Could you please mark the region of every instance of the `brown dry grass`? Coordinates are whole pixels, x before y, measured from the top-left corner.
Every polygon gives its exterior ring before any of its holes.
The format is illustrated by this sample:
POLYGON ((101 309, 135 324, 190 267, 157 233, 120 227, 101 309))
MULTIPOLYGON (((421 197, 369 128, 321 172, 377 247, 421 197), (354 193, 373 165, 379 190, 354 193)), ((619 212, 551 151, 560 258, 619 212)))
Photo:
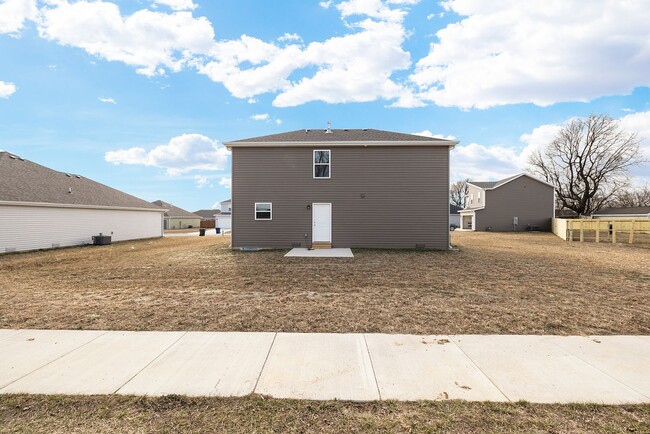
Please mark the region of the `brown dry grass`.
POLYGON ((121 243, 104 247, 86 247, 1 256, 0 266, 0 328, 24 328, 326 332, 374 332, 428 334, 490 333, 514 334, 650 334, 650 249, 623 245, 565 242, 551 234, 518 234, 455 232, 452 239, 461 251, 441 252, 381 250, 355 250, 355 259, 283 258, 284 251, 232 252, 227 237, 179 237, 121 243))
POLYGON ((112 396, 71 397, 10 395, 0 397, 0 432, 15 433, 20 432, 49 433, 151 432, 160 433, 171 432, 278 433, 411 433, 449 432, 464 433, 494 432, 561 433, 578 432, 583 433, 650 432, 650 405, 603 406, 599 405, 545 405, 521 403, 470 403, 459 401, 435 402, 379 402, 367 403, 298 401, 267 399, 257 396, 242 398, 186 398, 175 396, 156 398, 143 398, 112 396))

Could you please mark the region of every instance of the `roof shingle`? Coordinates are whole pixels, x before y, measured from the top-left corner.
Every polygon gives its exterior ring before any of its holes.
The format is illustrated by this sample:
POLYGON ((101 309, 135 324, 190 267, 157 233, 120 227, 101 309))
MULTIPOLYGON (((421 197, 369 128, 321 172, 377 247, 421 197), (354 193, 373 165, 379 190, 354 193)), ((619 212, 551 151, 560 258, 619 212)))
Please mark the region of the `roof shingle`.
POLYGON ((202 219, 201 215, 194 214, 190 212, 183 209, 161 200, 156 200, 151 203, 161 208, 168 209, 165 213, 165 217, 174 218, 181 218, 202 219))
POLYGON ((143 208, 155 210, 159 208, 146 201, 81 176, 59 172, 4 151, 0 151, 0 201, 22 202, 109 207, 143 208))
POLYGON ((332 129, 328 131, 321 129, 305 129, 257 137, 238 140, 226 143, 226 145, 244 143, 288 143, 311 142, 410 142, 414 141, 423 142, 449 142, 450 147, 458 142, 456 141, 388 131, 372 129, 332 129))

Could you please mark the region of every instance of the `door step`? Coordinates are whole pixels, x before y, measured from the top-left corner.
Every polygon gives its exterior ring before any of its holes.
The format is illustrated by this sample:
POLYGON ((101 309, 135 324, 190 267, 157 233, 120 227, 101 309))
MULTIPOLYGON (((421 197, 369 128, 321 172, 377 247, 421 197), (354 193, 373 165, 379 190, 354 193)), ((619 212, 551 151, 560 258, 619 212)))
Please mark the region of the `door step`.
POLYGON ((331 243, 329 242, 312 242, 312 249, 331 249, 331 243))

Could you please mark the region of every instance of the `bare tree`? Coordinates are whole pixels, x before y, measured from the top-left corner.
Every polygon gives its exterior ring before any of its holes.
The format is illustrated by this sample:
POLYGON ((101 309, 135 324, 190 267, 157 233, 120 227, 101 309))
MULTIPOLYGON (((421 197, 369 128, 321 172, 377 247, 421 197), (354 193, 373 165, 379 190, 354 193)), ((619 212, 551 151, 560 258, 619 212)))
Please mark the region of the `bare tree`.
POLYGON ((469 178, 465 178, 467 179, 457 181, 450 186, 450 203, 457 206, 461 208, 465 208, 466 200, 469 193, 469 185, 468 187, 469 178))
POLYGON ((620 129, 618 122, 605 115, 591 115, 585 119, 574 119, 561 129, 553 141, 542 151, 538 151, 529 158, 531 171, 555 186, 557 198, 562 207, 574 211, 580 215, 586 215, 598 210, 613 197, 615 193, 629 185, 629 169, 643 162, 636 133, 628 133, 620 129))
POLYGON ((615 193, 612 199, 607 204, 607 206, 616 207, 650 207, 650 184, 645 184, 647 185, 632 189, 628 189, 615 193))

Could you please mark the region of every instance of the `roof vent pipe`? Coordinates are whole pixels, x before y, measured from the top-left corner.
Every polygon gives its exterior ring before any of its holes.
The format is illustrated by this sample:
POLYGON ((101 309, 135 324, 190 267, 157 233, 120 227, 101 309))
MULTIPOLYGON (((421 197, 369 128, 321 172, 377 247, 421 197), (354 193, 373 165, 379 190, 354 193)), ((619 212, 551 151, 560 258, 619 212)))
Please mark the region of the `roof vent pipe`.
POLYGON ((68 192, 70 194, 72 194, 72 189, 73 188, 69 187, 68 192))
POLYGON ((327 123, 327 130, 324 132, 327 134, 331 134, 332 132, 331 127, 331 123, 329 120, 327 123))

